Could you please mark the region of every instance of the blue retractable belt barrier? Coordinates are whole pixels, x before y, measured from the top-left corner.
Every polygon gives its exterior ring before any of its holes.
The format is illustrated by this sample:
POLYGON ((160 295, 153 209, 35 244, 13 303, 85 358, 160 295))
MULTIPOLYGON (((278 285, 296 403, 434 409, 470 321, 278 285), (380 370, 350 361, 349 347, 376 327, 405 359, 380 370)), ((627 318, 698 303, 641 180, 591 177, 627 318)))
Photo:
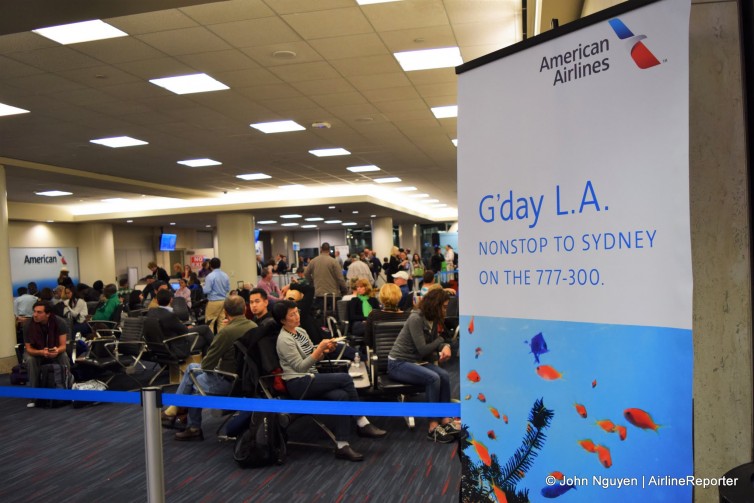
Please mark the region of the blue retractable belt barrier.
MULTIPOLYGON (((459 403, 383 402, 344 402, 297 400, 276 400, 190 395, 162 394, 162 404, 185 407, 208 408, 230 410, 300 413, 307 414, 342 415, 445 417, 460 417, 461 408, 459 403)), ((76 401, 92 401, 97 402, 141 404, 141 394, 133 392, 78 390, 68 390, 22 387, 0 387, 0 397, 35 399, 37 398, 76 401)))

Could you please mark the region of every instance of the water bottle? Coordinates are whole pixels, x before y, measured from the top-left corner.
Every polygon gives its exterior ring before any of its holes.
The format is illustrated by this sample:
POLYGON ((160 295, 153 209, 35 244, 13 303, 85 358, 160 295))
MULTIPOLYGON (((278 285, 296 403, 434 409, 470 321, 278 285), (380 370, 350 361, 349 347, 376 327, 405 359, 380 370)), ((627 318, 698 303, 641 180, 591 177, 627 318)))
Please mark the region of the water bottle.
POLYGON ((354 357, 352 366, 357 368, 360 367, 360 353, 358 352, 357 351, 354 357))

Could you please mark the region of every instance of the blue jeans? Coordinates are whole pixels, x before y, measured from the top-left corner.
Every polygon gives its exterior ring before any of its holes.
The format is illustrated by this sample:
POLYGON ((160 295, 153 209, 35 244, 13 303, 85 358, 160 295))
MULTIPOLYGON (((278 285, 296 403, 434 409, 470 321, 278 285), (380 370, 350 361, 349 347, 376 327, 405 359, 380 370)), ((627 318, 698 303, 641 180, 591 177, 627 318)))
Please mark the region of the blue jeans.
MULTIPOLYGON (((211 373, 202 373, 196 374, 196 379, 202 391, 209 395, 227 395, 230 391, 231 387, 231 383, 221 376, 211 373)), ((190 377, 190 369, 201 368, 201 364, 197 363, 191 363, 187 368, 177 389, 176 394, 198 394, 194 384, 190 377)), ((188 408, 188 427, 201 428, 202 418, 202 408, 188 408)))
MULTIPOLYGON (((358 395, 354 386, 352 377, 347 373, 316 373, 312 382, 310 376, 294 378, 286 381, 286 386, 291 397, 298 399, 340 401, 358 401, 358 395)), ((348 441, 351 427, 351 416, 334 416, 336 421, 335 436, 338 441, 348 441)))
POLYGON ((425 386, 426 402, 450 402, 450 381, 448 372, 436 365, 431 364, 423 365, 405 361, 388 359, 388 376, 393 380, 405 383, 425 386))

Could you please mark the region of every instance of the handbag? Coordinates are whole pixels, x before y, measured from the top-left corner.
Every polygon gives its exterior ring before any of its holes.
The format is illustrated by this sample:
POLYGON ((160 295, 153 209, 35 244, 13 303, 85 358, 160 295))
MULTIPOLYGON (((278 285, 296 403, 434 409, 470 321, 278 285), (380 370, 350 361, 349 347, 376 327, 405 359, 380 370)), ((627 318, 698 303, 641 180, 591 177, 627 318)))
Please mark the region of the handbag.
POLYGON ((420 266, 416 267, 414 267, 413 272, 413 276, 416 277, 423 277, 425 270, 424 272, 424 267, 420 266))

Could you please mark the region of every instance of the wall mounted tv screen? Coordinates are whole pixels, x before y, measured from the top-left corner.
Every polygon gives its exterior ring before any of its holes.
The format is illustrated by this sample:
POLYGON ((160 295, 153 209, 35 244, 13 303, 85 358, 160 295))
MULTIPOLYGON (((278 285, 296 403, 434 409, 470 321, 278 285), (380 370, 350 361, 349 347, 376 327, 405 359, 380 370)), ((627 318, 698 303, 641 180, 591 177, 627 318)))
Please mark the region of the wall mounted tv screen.
POLYGON ((176 246, 177 236, 176 234, 170 234, 162 233, 160 240, 160 251, 174 251, 176 246))

